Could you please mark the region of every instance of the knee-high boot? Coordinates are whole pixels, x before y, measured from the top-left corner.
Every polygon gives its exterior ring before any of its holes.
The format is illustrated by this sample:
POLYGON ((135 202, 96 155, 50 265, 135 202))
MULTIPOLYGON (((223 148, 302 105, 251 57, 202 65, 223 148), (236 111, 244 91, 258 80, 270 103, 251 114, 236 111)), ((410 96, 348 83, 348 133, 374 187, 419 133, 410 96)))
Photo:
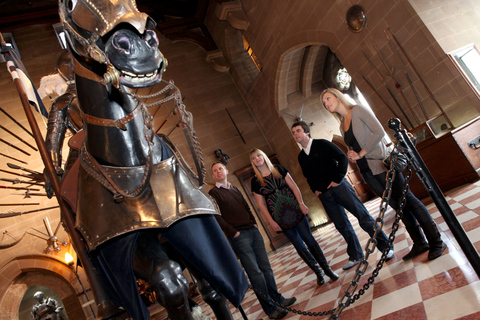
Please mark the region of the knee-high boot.
POLYGON ((430 248, 429 244, 426 241, 422 231, 422 228, 418 225, 412 228, 410 228, 405 225, 406 229, 410 236, 413 241, 413 245, 411 251, 402 258, 405 261, 412 259, 417 256, 424 252, 429 250, 430 248))
POLYGON ((307 248, 309 249, 315 259, 323 270, 326 275, 333 281, 335 281, 339 279, 339 277, 330 267, 323 253, 319 244, 318 243, 314 245, 307 248))
POLYGON ((298 252, 300 256, 304 261, 314 272, 317 276, 317 285, 319 286, 324 285, 325 281, 323 277, 323 273, 319 265, 311 253, 308 249, 309 248, 305 248, 298 252))
POLYGON ((441 256, 443 252, 447 249, 447 246, 442 240, 435 221, 432 221, 421 225, 429 244, 430 248, 428 255, 428 259, 431 260, 435 259, 441 256))

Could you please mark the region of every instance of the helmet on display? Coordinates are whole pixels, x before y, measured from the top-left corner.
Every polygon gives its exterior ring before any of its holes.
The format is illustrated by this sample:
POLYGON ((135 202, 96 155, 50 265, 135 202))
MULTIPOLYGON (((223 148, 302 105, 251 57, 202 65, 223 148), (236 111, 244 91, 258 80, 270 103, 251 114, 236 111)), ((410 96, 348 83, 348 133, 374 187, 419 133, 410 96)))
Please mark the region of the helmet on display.
POLYGON ((104 44, 101 38, 111 31, 121 23, 127 23, 137 30, 142 35, 146 29, 155 29, 156 23, 145 13, 138 11, 134 0, 59 0, 59 15, 71 47, 78 55, 97 61, 103 64, 108 63, 104 49, 104 44))

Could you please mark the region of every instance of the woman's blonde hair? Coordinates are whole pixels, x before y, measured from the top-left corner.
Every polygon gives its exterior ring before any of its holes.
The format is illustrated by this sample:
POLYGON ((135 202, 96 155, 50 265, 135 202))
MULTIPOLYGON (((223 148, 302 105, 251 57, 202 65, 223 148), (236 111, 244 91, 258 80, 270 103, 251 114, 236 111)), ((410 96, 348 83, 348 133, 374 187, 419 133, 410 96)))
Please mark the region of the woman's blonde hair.
POLYGON ((333 88, 327 88, 322 92, 320 96, 320 100, 323 106, 323 97, 326 93, 330 93, 340 100, 341 103, 346 107, 350 109, 356 106, 349 101, 347 99, 343 93, 337 89, 333 88))
POLYGON ((262 150, 254 148, 250 151, 249 155, 250 157, 250 161, 255 173, 255 175, 261 185, 264 186, 265 184, 264 178, 261 173, 253 162, 252 155, 256 154, 255 155, 259 154, 263 156, 265 163, 267 167, 271 172, 274 178, 281 178, 281 175, 272 163, 269 158, 262 150))
MULTIPOLYGON (((345 96, 342 92, 337 89, 333 88, 327 88, 322 92, 320 96, 320 100, 321 104, 325 107, 323 101, 323 96, 327 93, 329 93, 333 95, 348 109, 352 109, 355 105, 350 102, 345 96)), ((337 119, 340 123, 344 120, 343 119, 338 113, 334 112, 331 113, 337 118, 337 119)))

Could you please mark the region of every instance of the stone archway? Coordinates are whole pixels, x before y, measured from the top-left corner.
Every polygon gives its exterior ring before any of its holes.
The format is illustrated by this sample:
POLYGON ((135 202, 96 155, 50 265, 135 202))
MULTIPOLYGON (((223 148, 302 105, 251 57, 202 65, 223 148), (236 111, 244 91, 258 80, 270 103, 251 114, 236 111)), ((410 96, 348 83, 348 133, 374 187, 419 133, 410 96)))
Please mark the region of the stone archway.
POLYGON ((18 319, 18 315, 20 304, 28 288, 32 286, 44 286, 52 289, 59 295, 62 301, 70 320, 87 319, 77 295, 81 290, 75 275, 71 269, 62 262, 51 257, 40 255, 19 256, 4 264, 0 269, 1 290, 0 297, 0 320, 18 319))

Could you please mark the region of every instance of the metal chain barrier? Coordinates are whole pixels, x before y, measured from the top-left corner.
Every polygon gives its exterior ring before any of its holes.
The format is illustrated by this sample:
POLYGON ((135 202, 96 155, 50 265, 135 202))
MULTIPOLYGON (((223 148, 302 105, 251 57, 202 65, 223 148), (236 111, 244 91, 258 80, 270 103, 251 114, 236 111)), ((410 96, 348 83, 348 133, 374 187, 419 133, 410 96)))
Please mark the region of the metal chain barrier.
POLYGON ((391 164, 386 176, 386 187, 382 197, 379 216, 375 219, 374 234, 369 240, 365 248, 365 255, 356 268, 356 272, 355 276, 339 302, 337 308, 325 311, 317 312, 307 312, 284 306, 263 294, 251 286, 248 287, 261 297, 275 305, 290 312, 311 317, 330 315, 330 319, 338 319, 343 309, 355 303, 370 287, 374 282, 384 264, 390 249, 394 241, 396 233, 399 228, 399 223, 403 215, 403 210, 406 203, 406 195, 409 189, 409 184, 412 174, 412 164, 409 157, 408 165, 405 170, 406 174, 401 196, 399 203, 399 208, 396 212, 392 228, 387 245, 381 257, 371 275, 361 289, 355 294, 361 278, 365 273, 369 265, 368 260, 370 254, 374 253, 377 244, 376 235, 381 232, 384 224, 384 218, 392 193, 392 189, 396 174, 395 165, 397 161, 398 149, 402 149, 396 142, 395 149, 391 154, 391 164))

